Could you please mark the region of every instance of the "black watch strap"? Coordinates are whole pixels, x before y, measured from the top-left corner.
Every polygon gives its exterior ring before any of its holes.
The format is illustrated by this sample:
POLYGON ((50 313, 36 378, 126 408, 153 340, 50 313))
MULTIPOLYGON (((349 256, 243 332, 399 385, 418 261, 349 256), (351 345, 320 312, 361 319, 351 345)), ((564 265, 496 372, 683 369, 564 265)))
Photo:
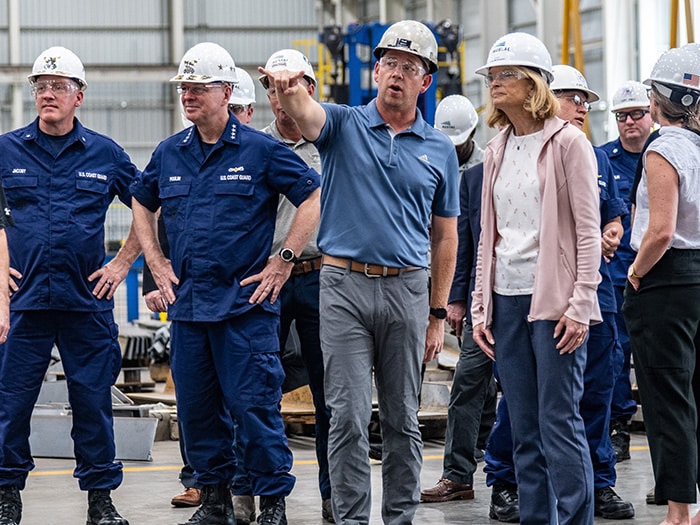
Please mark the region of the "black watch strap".
POLYGON ((430 315, 431 315, 437 319, 446 319, 447 315, 447 310, 444 308, 436 308, 430 307, 430 315))

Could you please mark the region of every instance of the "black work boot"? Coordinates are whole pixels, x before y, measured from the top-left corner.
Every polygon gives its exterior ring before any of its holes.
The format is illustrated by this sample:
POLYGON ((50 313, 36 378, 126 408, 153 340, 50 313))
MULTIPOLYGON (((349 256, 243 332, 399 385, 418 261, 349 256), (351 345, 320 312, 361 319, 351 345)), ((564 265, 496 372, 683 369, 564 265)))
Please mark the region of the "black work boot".
POLYGON ((623 420, 616 420, 611 422, 610 431, 610 435, 613 448, 617 462, 619 462, 630 459, 630 435, 628 422, 623 420))
POLYGON ((189 520, 182 525, 236 525, 229 483, 220 483, 215 485, 206 485, 202 487, 201 491, 202 504, 189 520))
POLYGON ((630 519, 634 517, 635 513, 634 508, 632 503, 627 501, 622 500, 612 487, 606 487, 595 490, 595 516, 599 516, 609 520, 620 519, 630 519))
POLYGON ((19 488, 10 486, 2 486, 0 489, 0 525, 19 525, 20 523, 22 511, 22 505, 19 488))
POLYGON ((501 522, 516 523, 520 522, 518 491, 514 485, 497 483, 492 488, 492 493, 489 511, 489 518, 497 520, 501 522))
POLYGON ((268 496, 260 496, 260 514, 258 518, 258 523, 261 525, 287 525, 287 520, 285 512, 286 507, 284 497, 268 496))
POLYGON ((129 525, 128 521, 122 517, 120 515, 115 508, 110 495, 110 491, 106 489, 88 490, 88 509, 86 525, 129 525))

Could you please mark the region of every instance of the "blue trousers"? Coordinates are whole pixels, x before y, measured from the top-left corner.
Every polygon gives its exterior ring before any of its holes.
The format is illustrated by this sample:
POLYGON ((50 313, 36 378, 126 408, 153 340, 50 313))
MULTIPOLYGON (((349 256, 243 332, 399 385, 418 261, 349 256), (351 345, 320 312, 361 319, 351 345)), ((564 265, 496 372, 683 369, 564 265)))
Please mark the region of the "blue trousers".
POLYGON ((585 425, 586 437, 590 451, 593 468, 595 490, 616 485, 616 461, 609 431, 610 409, 614 383, 613 360, 616 351, 619 347, 614 313, 603 313, 603 322, 590 327, 587 345, 587 357, 584 375, 584 390, 580 405, 580 412, 585 425))
MULTIPOLYGON (((591 326, 587 346, 587 361, 584 373, 584 391, 580 406, 581 415, 584 421, 593 467, 595 489, 616 485, 615 459, 609 434, 609 409, 613 383, 612 364, 613 348, 617 346, 615 314, 603 312, 603 323, 591 326)), ((496 483, 516 485, 515 475, 512 457, 512 439, 506 397, 502 396, 498 406, 497 419, 485 452, 485 465, 484 470, 487 475, 487 487, 496 483)))
POLYGON ((236 461, 232 446, 234 435, 232 416, 239 425, 243 465, 249 476, 253 493, 258 495, 287 496, 292 490, 296 478, 290 474, 292 458, 284 430, 284 423, 279 407, 283 374, 279 353, 279 316, 255 309, 232 319, 218 322, 195 322, 173 321, 171 327, 172 367, 178 402, 178 416, 182 423, 186 458, 194 470, 196 483, 201 486, 229 482, 233 479, 236 461))
MULTIPOLYGON (((331 495, 330 481, 328 469, 328 436, 330 425, 330 412, 326 406, 323 384, 324 371, 319 332, 319 270, 290 277, 283 287, 281 294, 281 310, 280 347, 283 348, 289 336, 291 324, 295 320, 295 326, 299 337, 302 357, 306 369, 315 409, 315 439, 316 455, 319 468, 319 489, 323 500, 329 499, 331 495)), ((242 462, 239 462, 233 482, 233 493, 239 495, 252 493, 249 481, 243 469, 242 462)), ((237 457, 242 454, 237 450, 237 457)))
MULTIPOLYGON (((485 462, 484 471, 486 475, 486 485, 491 487, 495 484, 508 485, 517 487, 517 483, 513 461, 513 445, 509 414, 505 395, 502 395, 497 408, 496 420, 485 450, 485 462)), ((497 363, 494 363, 494 376, 500 384, 497 363)))
POLYGON ((295 320, 295 326, 299 337, 302 357, 307 373, 315 410, 315 440, 316 456, 319 467, 318 477, 320 494, 323 500, 330 499, 331 493, 328 459, 328 440, 331 412, 326 406, 324 387, 324 369, 320 338, 319 301, 319 281, 320 271, 313 271, 308 273, 290 277, 281 293, 282 305, 280 339, 282 344, 286 343, 290 330, 291 323, 295 320))
POLYGON ((556 321, 527 321, 531 296, 502 296, 494 293, 494 308, 492 329, 496 343, 496 354, 502 386, 509 403, 513 444, 513 453, 519 496, 521 524, 573 524, 590 525, 593 520, 593 473, 583 420, 579 412, 579 405, 583 391, 583 373, 586 361, 586 343, 572 353, 561 355, 555 347, 558 340, 552 337, 556 321))
POLYGON ((631 356, 632 352, 627 328, 622 311, 624 299, 624 286, 614 286, 615 296, 618 309, 615 319, 618 331, 619 344, 615 348, 613 357, 614 375, 614 386, 611 407, 611 420, 629 421, 637 410, 637 403, 633 396, 630 377, 631 371, 631 356))
POLYGON ((121 352, 118 342, 118 329, 113 319, 112 311, 96 312, 48 311, 12 311, 10 318, 11 327, 7 342, 0 347, 0 486, 15 486, 23 490, 29 472, 34 466, 29 446, 30 420, 49 363, 53 345, 58 346, 67 382, 69 399, 73 418, 72 433, 76 462, 74 473, 82 490, 118 488, 122 480, 122 464, 114 461, 115 451, 113 424, 111 388, 121 369, 121 352))
POLYGON ((497 393, 492 362, 473 340, 471 324, 466 323, 464 329, 462 345, 451 388, 445 439, 445 446, 442 477, 461 483, 472 484, 476 465, 474 449, 484 445, 479 442, 481 428, 486 428, 489 433, 494 423, 497 393))

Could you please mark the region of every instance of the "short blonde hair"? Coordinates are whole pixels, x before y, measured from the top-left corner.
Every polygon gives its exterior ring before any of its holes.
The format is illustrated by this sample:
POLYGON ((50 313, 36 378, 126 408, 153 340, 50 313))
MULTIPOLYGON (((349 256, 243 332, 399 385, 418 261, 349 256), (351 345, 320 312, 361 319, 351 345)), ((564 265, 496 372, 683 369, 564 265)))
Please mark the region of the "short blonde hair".
MULTIPOLYGON (((539 71, 531 68, 520 66, 515 66, 511 68, 525 75, 533 83, 533 92, 524 102, 523 107, 531 115, 534 120, 546 120, 557 115, 560 108, 559 102, 550 89, 545 79, 539 71)), ((507 116, 502 110, 495 108, 491 99, 489 99, 487 111, 487 124, 491 127, 501 128, 512 124, 507 116)))

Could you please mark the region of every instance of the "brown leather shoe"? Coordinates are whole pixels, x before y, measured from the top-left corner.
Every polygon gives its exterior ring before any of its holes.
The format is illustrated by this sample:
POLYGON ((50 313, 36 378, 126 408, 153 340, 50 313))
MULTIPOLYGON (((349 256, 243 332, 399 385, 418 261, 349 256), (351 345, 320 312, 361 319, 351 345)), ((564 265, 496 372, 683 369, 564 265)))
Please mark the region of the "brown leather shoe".
POLYGON ((458 483, 442 477, 438 482, 435 487, 421 491, 421 502, 445 502, 455 500, 465 500, 474 498, 474 491, 471 484, 458 483))
POLYGON ((175 507, 196 507, 200 506, 202 502, 201 497, 201 490, 196 488, 187 488, 184 492, 173 497, 171 501, 171 505, 175 507))

